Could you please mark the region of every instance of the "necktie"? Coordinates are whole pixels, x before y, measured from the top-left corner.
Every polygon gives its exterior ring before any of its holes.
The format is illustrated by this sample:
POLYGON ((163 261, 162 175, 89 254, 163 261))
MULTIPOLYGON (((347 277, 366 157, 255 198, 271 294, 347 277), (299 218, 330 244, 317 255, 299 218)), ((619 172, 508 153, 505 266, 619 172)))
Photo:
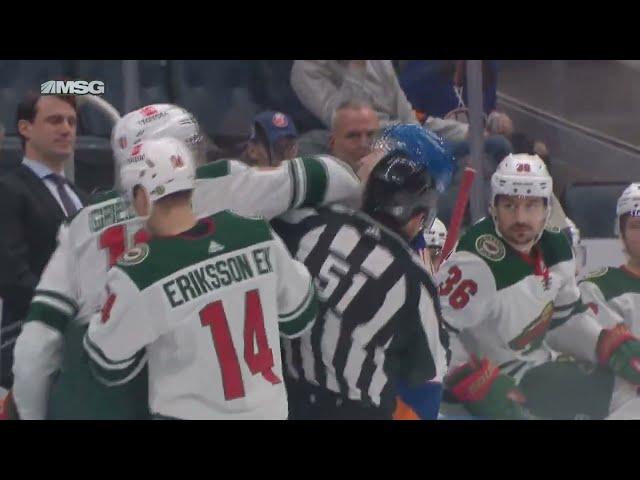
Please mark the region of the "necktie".
POLYGON ((66 180, 62 176, 52 173, 46 177, 50 179, 55 183, 57 190, 58 194, 63 204, 67 217, 71 217, 78 209, 75 204, 69 196, 65 187, 66 180))

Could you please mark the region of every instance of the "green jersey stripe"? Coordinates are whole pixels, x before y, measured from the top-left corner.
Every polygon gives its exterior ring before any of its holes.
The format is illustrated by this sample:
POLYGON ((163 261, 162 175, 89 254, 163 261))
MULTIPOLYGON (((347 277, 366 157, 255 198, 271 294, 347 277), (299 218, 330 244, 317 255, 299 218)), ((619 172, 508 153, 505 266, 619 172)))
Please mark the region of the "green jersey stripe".
POLYGON ((32 303, 38 303, 47 305, 68 317, 74 317, 76 313, 75 309, 70 308, 69 305, 51 297, 48 297, 40 295, 36 295, 32 300, 32 303))
POLYGON ((312 157, 303 157, 301 160, 302 166, 306 175, 305 176, 307 187, 302 206, 313 206, 319 204, 324 200, 327 189, 328 173, 324 163, 312 157))
POLYGON ((134 378, 146 364, 147 358, 145 349, 142 349, 135 355, 136 361, 126 367, 117 370, 111 369, 106 369, 89 357, 89 367, 96 378, 102 383, 109 386, 113 386, 125 384, 134 378))
POLYGON ((301 170, 299 163, 301 159, 297 159, 292 162, 294 177, 294 184, 297 186, 296 191, 296 196, 294 204, 294 207, 297 208, 301 205, 304 198, 306 185, 305 184, 304 174, 301 170))
POLYGON ((279 327, 281 335, 288 338, 294 338, 300 336, 312 326, 318 314, 318 303, 316 297, 315 290, 313 290, 313 297, 307 306, 304 311, 302 311, 298 317, 285 323, 280 323, 279 327))
POLYGON ((291 318, 298 315, 299 313, 307 307, 309 302, 313 299, 314 290, 313 283, 310 283, 309 288, 306 293, 304 298, 296 308, 290 312, 282 314, 279 314, 280 321, 285 322, 291 318))
POLYGON ((63 333, 73 316, 64 313, 58 309, 45 303, 37 302, 32 302, 26 321, 39 321, 63 333))
POLYGON ((297 194, 297 182, 295 172, 295 161, 293 160, 288 163, 288 172, 289 172, 292 189, 291 195, 291 199, 289 203, 289 211, 295 207, 295 203, 297 194))
POLYGON ((77 312, 79 308, 78 304, 72 299, 58 292, 50 290, 42 289, 36 289, 33 295, 41 295, 50 297, 66 303, 68 304, 70 308, 77 312))
POLYGON ((226 176, 230 173, 230 165, 229 161, 225 160, 226 161, 218 161, 211 163, 206 164, 201 166, 197 168, 196 173, 196 179, 213 179, 226 176))
POLYGON ((126 359, 116 361, 111 359, 89 338, 88 331, 84 338, 84 345, 90 357, 94 358, 98 362, 99 362, 106 366, 103 368, 109 368, 118 369, 123 368, 136 361, 136 358, 139 352, 126 359))

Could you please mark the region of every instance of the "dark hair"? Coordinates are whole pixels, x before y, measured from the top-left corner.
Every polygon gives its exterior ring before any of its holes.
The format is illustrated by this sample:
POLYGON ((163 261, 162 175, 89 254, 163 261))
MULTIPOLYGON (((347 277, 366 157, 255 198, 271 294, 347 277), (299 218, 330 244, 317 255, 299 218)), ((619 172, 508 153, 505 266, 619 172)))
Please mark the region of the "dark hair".
MULTIPOLYGON (((33 91, 28 91, 17 106, 16 115, 16 128, 20 120, 26 120, 32 124, 37 114, 37 105, 41 95, 33 91)), ((75 97, 70 95, 52 95, 71 105, 75 112, 77 113, 77 106, 75 97)), ((18 127, 18 134, 20 137, 23 150, 25 149, 26 139, 21 134, 18 127)))

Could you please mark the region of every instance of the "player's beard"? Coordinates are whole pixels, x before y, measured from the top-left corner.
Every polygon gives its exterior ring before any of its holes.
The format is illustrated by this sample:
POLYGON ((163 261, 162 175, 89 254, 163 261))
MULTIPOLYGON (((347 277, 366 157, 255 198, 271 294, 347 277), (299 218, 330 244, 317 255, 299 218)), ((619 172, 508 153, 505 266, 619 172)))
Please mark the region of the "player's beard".
POLYGON ((535 230, 535 229, 532 225, 523 223, 516 223, 508 227, 509 228, 502 232, 504 237, 508 242, 518 249, 526 247, 533 244, 539 232, 535 230))

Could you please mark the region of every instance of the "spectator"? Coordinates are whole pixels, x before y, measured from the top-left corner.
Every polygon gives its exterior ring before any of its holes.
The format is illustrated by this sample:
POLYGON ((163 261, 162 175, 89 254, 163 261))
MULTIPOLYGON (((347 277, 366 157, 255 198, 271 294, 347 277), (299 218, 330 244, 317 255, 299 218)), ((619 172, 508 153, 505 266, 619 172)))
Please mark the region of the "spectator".
POLYGON ((496 135, 501 135, 505 137, 510 138, 514 130, 512 119, 505 113, 496 111, 492 111, 487 118, 485 129, 485 137, 496 135))
POLYGON ((417 123, 417 118, 399 83, 394 69, 390 60, 296 60, 291 71, 291 86, 304 106, 319 119, 326 127, 330 127, 333 111, 345 100, 356 99, 368 101, 378 116, 382 127, 394 122, 417 123))
POLYGON ((257 60, 251 62, 252 73, 250 77, 249 88, 251 98, 260 107, 258 111, 263 110, 274 110, 286 112, 294 122, 300 134, 312 130, 322 129, 323 125, 314 115, 305 108, 292 88, 290 80, 294 60, 257 60))
POLYGON ((56 246, 56 238, 59 225, 66 217, 70 217, 81 207, 85 196, 64 178, 64 163, 73 158, 76 136, 77 111, 74 96, 42 96, 29 92, 19 104, 17 110, 17 129, 22 141, 24 156, 22 164, 0 178, 0 231, 2 235, 0 250, 0 296, 3 300, 0 334, 0 386, 10 389, 12 381, 13 346, 42 271, 56 246))
MULTIPOLYGON (((399 75, 399 81, 408 99, 416 110, 429 116, 444 118, 461 104, 468 105, 466 82, 466 60, 410 60, 405 63, 399 75), (461 95, 459 99, 455 88, 461 88, 461 95)), ((483 60, 482 64, 483 98, 483 111, 487 116, 496 108, 497 90, 498 62, 494 60, 483 60)))
POLYGON ((358 170, 360 160, 370 153, 373 139, 380 127, 380 123, 376 114, 369 103, 357 100, 347 100, 340 104, 332 115, 331 128, 331 136, 329 142, 331 154, 352 166, 354 172, 358 170))
POLYGON ((257 115, 254 119, 251 136, 245 149, 240 159, 251 166, 278 166, 282 161, 295 158, 298 154, 297 138, 298 134, 295 125, 289 116, 281 112, 265 111, 257 115))

